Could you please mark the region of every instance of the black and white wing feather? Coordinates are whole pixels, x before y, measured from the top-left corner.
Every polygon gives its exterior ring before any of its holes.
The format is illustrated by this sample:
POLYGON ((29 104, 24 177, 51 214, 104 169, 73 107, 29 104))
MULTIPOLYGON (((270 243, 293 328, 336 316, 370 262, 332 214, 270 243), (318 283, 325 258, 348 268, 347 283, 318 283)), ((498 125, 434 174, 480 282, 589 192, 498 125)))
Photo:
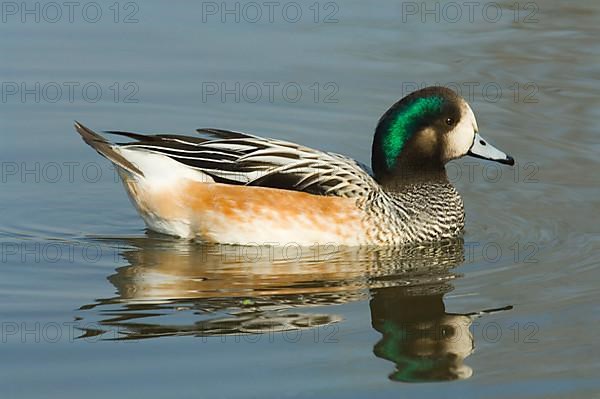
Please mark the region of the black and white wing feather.
POLYGON ((259 186, 307 192, 313 194, 346 197, 361 197, 378 186, 367 167, 345 156, 316 150, 285 141, 258 137, 238 132, 215 129, 199 129, 198 132, 205 137, 193 137, 174 135, 159 135, 149 136, 125 132, 107 132, 128 137, 136 141, 119 144, 128 148, 162 154, 210 176, 217 182, 240 185, 259 186))

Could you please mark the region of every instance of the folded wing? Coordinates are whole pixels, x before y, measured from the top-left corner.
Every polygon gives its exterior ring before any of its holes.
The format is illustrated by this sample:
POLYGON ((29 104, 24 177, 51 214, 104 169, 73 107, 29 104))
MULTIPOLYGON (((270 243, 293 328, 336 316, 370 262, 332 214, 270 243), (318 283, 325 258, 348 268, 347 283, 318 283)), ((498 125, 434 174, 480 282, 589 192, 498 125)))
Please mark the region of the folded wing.
POLYGON ((210 176, 216 181, 222 183, 276 188, 307 192, 312 194, 348 197, 359 197, 378 187, 367 167, 345 156, 316 150, 285 141, 258 137, 238 132, 216 129, 199 129, 198 131, 203 137, 193 137, 174 135, 159 135, 149 136, 125 132, 106 132, 132 138, 133 142, 118 144, 126 148, 162 154, 191 168, 197 169, 210 176))

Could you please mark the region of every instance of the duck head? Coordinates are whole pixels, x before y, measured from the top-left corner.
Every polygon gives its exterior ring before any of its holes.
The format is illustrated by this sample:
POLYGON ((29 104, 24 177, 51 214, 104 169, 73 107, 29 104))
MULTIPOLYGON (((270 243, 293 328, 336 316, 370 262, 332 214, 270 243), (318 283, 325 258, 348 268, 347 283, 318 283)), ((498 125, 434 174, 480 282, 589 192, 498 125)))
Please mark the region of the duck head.
POLYGON ((410 94, 391 106, 380 119, 376 129, 372 150, 372 166, 376 179, 382 184, 396 184, 413 179, 426 179, 430 176, 445 176, 444 164, 452 160, 468 155, 514 166, 514 159, 490 144, 478 134, 478 127, 473 111, 467 102, 453 91, 443 87, 427 87, 410 94))

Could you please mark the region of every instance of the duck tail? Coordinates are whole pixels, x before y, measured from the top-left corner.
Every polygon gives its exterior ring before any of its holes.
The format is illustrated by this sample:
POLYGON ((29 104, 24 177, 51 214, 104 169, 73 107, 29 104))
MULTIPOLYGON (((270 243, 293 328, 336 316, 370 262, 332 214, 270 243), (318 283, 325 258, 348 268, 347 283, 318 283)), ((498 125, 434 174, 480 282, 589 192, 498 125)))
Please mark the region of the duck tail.
POLYGON ((143 177, 144 173, 138 168, 119 153, 116 146, 107 141, 104 137, 95 132, 76 121, 75 122, 74 127, 81 136, 83 140, 100 154, 105 157, 118 166, 133 174, 135 174, 143 177))

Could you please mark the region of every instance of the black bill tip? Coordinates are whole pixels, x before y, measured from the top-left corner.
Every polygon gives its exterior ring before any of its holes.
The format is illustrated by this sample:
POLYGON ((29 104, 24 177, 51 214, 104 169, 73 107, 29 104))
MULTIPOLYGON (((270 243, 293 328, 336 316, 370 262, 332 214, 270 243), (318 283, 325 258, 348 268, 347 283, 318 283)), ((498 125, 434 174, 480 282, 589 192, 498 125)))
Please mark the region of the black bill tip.
POLYGON ((507 158, 503 160, 498 160, 498 162, 511 166, 514 166, 515 162, 514 158, 509 155, 507 155, 507 158))

